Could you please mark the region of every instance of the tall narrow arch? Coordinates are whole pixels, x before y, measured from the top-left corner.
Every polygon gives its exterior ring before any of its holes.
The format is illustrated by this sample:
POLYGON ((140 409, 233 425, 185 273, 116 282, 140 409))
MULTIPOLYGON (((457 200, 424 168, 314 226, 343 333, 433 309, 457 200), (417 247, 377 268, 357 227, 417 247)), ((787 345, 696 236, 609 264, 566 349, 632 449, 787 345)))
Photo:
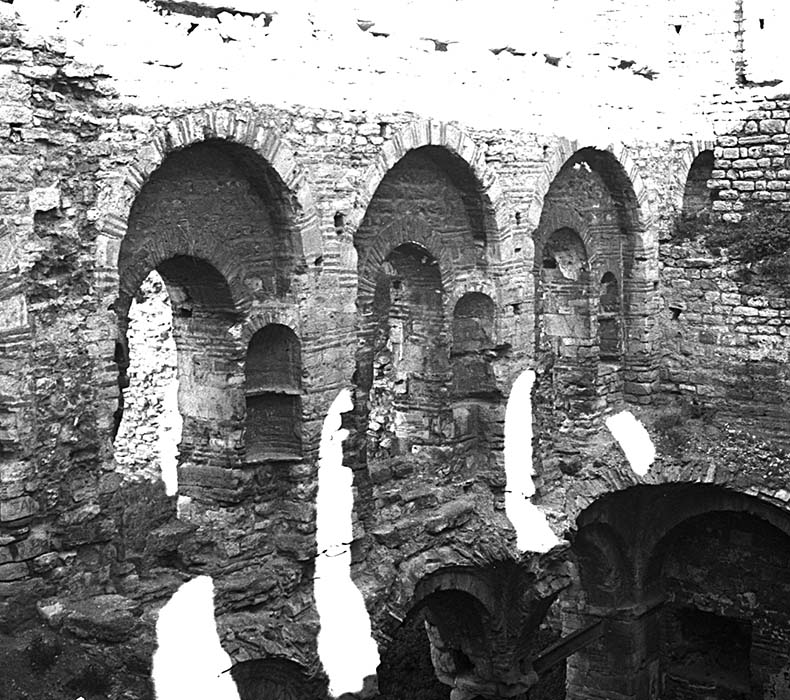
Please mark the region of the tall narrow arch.
MULTIPOLYGON (((408 146, 396 138, 399 155, 376 180, 374 192, 353 240, 359 258, 359 287, 357 303, 360 313, 360 346, 357 355, 357 383, 363 407, 369 401, 368 417, 360 417, 368 434, 368 458, 405 453, 415 444, 438 444, 452 437, 452 411, 446 400, 450 378, 450 325, 445 300, 452 297, 458 279, 486 266, 486 246, 492 226, 490 209, 480 185, 465 158, 465 147, 459 151, 431 138, 422 143, 415 137, 408 146)), ((384 149, 390 156, 395 144, 384 149)))
MULTIPOLYGON (((574 228, 586 249, 591 284, 589 294, 597 297, 589 310, 591 344, 584 354, 586 358, 599 364, 590 368, 588 384, 594 388, 595 399, 603 410, 613 410, 624 400, 647 403, 657 382, 657 365, 652 343, 652 312, 656 290, 646 266, 649 253, 644 244, 642 208, 633 184, 623 166, 610 151, 587 147, 574 151, 559 169, 546 191, 536 237, 537 338, 546 337, 541 332, 541 276, 546 244, 553 232, 562 227, 574 228)), ((588 315, 588 304, 579 302, 576 309, 584 309, 583 318, 588 315)))
POLYGON ((429 251, 413 243, 405 243, 395 248, 387 257, 379 271, 366 336, 370 343, 366 363, 358 368, 358 380, 362 389, 368 392, 370 407, 368 426, 370 456, 403 454, 409 451, 412 444, 431 444, 440 439, 439 418, 447 410, 443 400, 448 380, 449 359, 446 321, 444 315, 444 292, 438 262, 429 251))
MULTIPOLYGON (((237 459, 238 447, 229 437, 239 426, 238 397, 232 387, 239 385, 241 366, 236 360, 239 350, 232 329, 239 317, 233 294, 223 275, 212 265, 203 259, 187 255, 175 255, 160 262, 154 269, 162 279, 167 290, 172 314, 172 332, 176 348, 178 391, 178 409, 183 422, 178 460, 179 464, 233 463, 237 459)), ((128 348, 129 312, 133 296, 122 291, 118 303, 120 348, 128 348)), ((129 361, 137 358, 119 357, 119 384, 122 389, 129 383, 126 377, 129 361)), ((116 420, 120 425, 123 406, 122 393, 116 420)), ((189 485, 182 493, 190 495, 189 485)))
POLYGON ((174 310, 174 334, 178 348, 179 408, 184 420, 179 460, 185 479, 185 494, 212 499, 215 494, 232 499, 240 496, 217 490, 209 466, 239 467, 246 454, 242 431, 245 425, 244 350, 237 330, 255 301, 295 303, 290 284, 301 269, 298 206, 279 173, 250 147, 229 138, 205 138, 189 143, 189 135, 168 132, 167 145, 188 142, 182 147, 171 148, 156 168, 150 171, 130 205, 128 225, 118 248, 118 294, 114 307, 117 313, 119 345, 124 348, 131 300, 148 272, 155 269, 165 280, 174 310))
POLYGON ((598 311, 598 343, 600 360, 608 362, 620 362, 622 355, 621 327, 622 319, 622 305, 620 285, 616 275, 608 270, 601 278, 599 286, 598 311))

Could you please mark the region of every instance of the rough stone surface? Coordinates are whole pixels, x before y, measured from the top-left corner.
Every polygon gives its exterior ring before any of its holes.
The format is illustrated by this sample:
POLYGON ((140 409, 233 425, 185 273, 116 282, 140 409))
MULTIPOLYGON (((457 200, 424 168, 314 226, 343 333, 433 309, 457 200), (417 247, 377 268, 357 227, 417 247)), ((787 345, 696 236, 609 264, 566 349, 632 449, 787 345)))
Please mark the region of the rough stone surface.
MULTIPOLYGON (((790 295, 787 284, 790 103, 787 96, 741 86, 702 103, 712 126, 703 137, 632 139, 625 143, 576 142, 574 136, 443 121, 410 113, 234 101, 207 94, 198 104, 140 104, 123 99, 99 70, 24 30, 5 12, 0 29, 0 302, 0 669, 0 697, 151 697, 150 668, 156 613, 183 581, 204 574, 214 578, 217 627, 241 689, 287 697, 326 693, 316 642, 319 623, 313 596, 318 448, 323 418, 341 388, 355 392, 343 460, 354 473, 352 575, 365 600, 382 658, 381 696, 392 697, 408 663, 432 670, 453 698, 549 696, 564 677, 566 698, 653 699, 662 683, 681 698, 695 688, 691 657, 702 659, 711 696, 748 687, 753 697, 783 698, 790 647, 787 585, 790 295), (536 372, 532 422, 535 505, 562 542, 548 553, 520 552, 505 512, 504 422, 510 388, 527 368, 536 372), (657 458, 644 478, 634 474, 603 420, 624 407, 641 419, 656 446, 657 458), (164 492, 158 434, 163 390, 176 376, 183 429, 177 451, 179 499, 164 492), (603 631, 561 665, 550 665, 547 646, 600 623, 603 631), (142 337, 171 353, 161 362, 134 357, 142 337)), ((370 678, 363 696, 378 692, 370 678)))

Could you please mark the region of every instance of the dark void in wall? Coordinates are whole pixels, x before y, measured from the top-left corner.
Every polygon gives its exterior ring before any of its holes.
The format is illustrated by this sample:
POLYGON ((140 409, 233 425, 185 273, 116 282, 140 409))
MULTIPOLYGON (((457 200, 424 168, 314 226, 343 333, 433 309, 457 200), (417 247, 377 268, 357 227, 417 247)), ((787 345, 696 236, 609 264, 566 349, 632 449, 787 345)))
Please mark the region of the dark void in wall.
POLYGON ((246 438, 247 460, 268 459, 280 457, 297 457, 301 455, 301 357, 299 340, 290 328, 277 324, 270 324, 257 332, 252 338, 247 351, 246 372, 246 438))

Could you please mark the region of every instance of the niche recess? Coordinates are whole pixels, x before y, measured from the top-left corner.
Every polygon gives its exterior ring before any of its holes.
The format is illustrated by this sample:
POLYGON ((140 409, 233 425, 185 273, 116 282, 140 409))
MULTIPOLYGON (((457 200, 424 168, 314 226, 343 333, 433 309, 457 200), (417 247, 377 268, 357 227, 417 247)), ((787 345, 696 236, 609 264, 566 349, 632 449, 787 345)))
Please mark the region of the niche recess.
POLYGON ((278 324, 270 324, 255 333, 248 346, 246 358, 245 392, 246 398, 246 456, 248 462, 300 458, 302 453, 301 416, 301 352, 299 339, 289 327, 278 324))
POLYGON ((620 326, 622 313, 620 291, 617 279, 613 273, 606 271, 600 282, 600 292, 598 312, 598 334, 599 356, 602 361, 619 362, 622 356, 620 334, 620 326))
POLYGON ((543 248, 540 274, 543 333, 543 341, 551 347, 559 363, 567 365, 575 365, 590 355, 590 289, 588 257, 584 244, 578 234, 570 228, 562 228, 553 232, 548 238, 543 248))
POLYGON ((496 357, 494 337, 494 323, 495 305, 491 298, 480 292, 470 292, 462 296, 456 304, 453 313, 451 360, 452 366, 452 393, 454 401, 454 417, 457 437, 482 435, 486 421, 485 404, 502 397, 497 388, 492 362, 496 357))
POLYGON ((380 269, 374 294, 373 313, 376 320, 373 349, 373 367, 370 403, 369 436, 371 440, 369 447, 374 453, 397 454, 408 448, 405 440, 429 444, 440 437, 440 416, 446 403, 449 363, 446 331, 443 312, 443 292, 438 263, 430 253, 416 244, 406 243, 392 251, 380 269))
POLYGON ((683 201, 683 216, 689 218, 698 217, 709 213, 712 205, 712 192, 707 186, 707 182, 711 179, 714 162, 714 155, 712 150, 704 150, 699 153, 691 164, 684 190, 683 201))
POLYGON ((714 697, 722 697, 728 700, 747 700, 751 699, 750 659, 752 631, 751 622, 686 607, 672 606, 664 612, 662 633, 665 647, 669 649, 665 672, 665 685, 666 697, 684 698, 703 687, 707 693, 715 693, 714 697))

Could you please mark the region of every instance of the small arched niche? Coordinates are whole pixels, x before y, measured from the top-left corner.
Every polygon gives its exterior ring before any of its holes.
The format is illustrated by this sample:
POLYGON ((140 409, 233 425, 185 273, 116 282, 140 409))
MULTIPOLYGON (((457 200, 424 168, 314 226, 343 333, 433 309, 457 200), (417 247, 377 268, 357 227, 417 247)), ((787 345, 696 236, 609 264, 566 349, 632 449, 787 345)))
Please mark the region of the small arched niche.
POLYGON ((578 356, 580 346, 589 339, 590 327, 589 288, 589 264, 585 245, 575 230, 564 227, 553 232, 546 241, 542 250, 540 276, 542 317, 544 334, 554 348, 558 358, 572 359, 578 356))
POLYGON ((299 458, 302 452, 301 411, 301 348, 299 339, 290 327, 279 324, 269 324, 255 333, 249 343, 246 356, 245 375, 246 416, 245 429, 246 460, 249 462, 299 458))
POLYGON ((470 292, 463 295, 456 304, 453 313, 452 355, 456 356, 468 353, 477 353, 492 349, 494 345, 494 322, 495 306, 493 301, 488 295, 478 292, 470 292))
POLYGON ((600 283, 598 313, 598 333, 599 355, 601 360, 611 362, 619 362, 622 356, 620 331, 621 325, 622 308, 620 290, 617 278, 612 272, 606 272, 601 279, 600 283))
POLYGON ((494 322, 495 306, 491 298, 481 292, 471 292, 462 296, 456 304, 453 313, 453 324, 452 345, 453 397, 458 398, 493 398, 499 395, 491 363, 495 356, 494 322))
POLYGON ((714 155, 712 150, 704 150, 699 153, 691 164, 684 190, 682 211, 684 216, 690 218, 696 217, 710 212, 712 203, 712 191, 708 188, 707 183, 711 179, 714 162, 714 155))

